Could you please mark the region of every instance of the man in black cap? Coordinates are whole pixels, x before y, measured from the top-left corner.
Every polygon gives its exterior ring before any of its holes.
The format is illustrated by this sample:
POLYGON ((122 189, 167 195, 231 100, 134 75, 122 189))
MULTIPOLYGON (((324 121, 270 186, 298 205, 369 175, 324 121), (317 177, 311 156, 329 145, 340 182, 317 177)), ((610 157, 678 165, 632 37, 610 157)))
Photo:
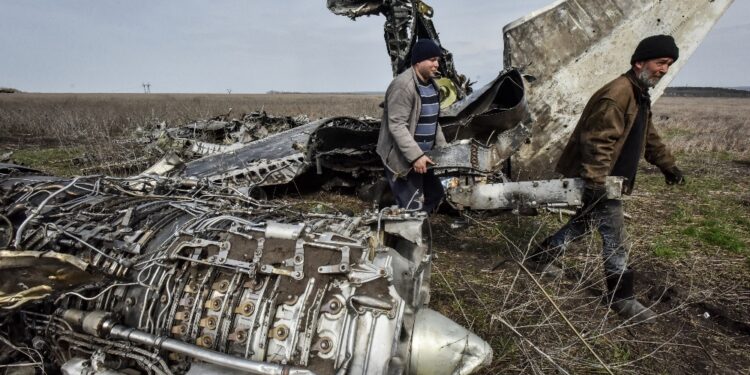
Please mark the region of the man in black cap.
POLYGON ((430 212, 437 208, 444 194, 442 185, 429 166, 435 163, 424 153, 436 147, 446 146, 446 140, 438 123, 439 109, 439 91, 434 79, 439 67, 439 57, 443 55, 441 47, 431 39, 420 39, 413 46, 411 52, 411 67, 394 78, 386 92, 382 122, 376 151, 381 157, 385 167, 385 174, 399 207, 413 209, 421 208, 423 211, 430 212))
POLYGON ((607 303, 623 317, 643 321, 654 318, 655 313, 637 301, 633 294, 634 272, 627 266, 630 243, 624 227, 622 200, 607 199, 605 180, 607 176, 624 176, 623 194, 632 193, 641 154, 650 163, 658 166, 664 175, 667 184, 684 184, 685 180, 680 170, 676 167, 674 158, 662 142, 652 123, 651 103, 648 90, 655 86, 679 57, 679 50, 671 36, 657 35, 641 40, 631 59, 631 69, 596 92, 588 102, 576 127, 555 169, 567 177, 579 177, 585 180, 582 207, 572 219, 557 232, 543 241, 530 259, 545 273, 560 274, 561 270, 550 263, 562 253, 570 242, 586 234, 589 229, 597 229, 602 236, 604 265, 608 290, 607 303))

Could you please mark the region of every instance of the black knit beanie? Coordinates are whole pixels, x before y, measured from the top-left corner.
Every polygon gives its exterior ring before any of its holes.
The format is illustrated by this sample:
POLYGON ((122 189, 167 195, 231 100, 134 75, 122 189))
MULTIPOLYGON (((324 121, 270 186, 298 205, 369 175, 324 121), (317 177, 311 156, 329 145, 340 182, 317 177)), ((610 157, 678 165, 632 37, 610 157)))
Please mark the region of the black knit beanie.
POLYGON ((438 57, 442 55, 442 51, 440 47, 434 40, 430 39, 419 39, 412 48, 411 53, 411 66, 417 63, 434 57, 438 57))
POLYGON ((677 61, 679 54, 679 49, 676 44, 673 37, 668 35, 655 35, 643 39, 638 45, 631 59, 631 65, 639 61, 645 61, 658 58, 670 57, 677 61))

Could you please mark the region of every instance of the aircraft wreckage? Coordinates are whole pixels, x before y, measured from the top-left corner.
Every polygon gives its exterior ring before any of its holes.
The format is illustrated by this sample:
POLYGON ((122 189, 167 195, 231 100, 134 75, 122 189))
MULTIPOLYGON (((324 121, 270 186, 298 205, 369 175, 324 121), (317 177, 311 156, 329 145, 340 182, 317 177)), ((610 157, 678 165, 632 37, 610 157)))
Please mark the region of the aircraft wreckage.
MULTIPOLYGON (((358 183, 380 177, 382 168, 374 150, 380 121, 369 118, 336 117, 310 122, 303 118, 273 118, 257 112, 237 121, 219 118, 161 131, 151 145, 166 156, 142 174, 128 178, 97 177, 57 178, 14 165, 0 165, 0 342, 0 363, 67 374, 182 373, 335 374, 468 374, 491 362, 492 352, 487 343, 464 328, 428 308, 431 255, 426 219, 421 213, 391 208, 356 215, 305 213, 287 205, 252 198, 255 190, 315 175, 339 174, 358 183)), ((549 177, 550 168, 566 140, 585 101, 595 89, 628 68, 629 53, 644 34, 672 33, 687 58, 732 1, 728 0, 597 1, 562 0, 504 27, 505 69, 488 85, 476 90, 455 68, 448 50, 441 66, 441 126, 451 142, 448 148, 433 151, 436 172, 445 178, 449 203, 460 209, 513 209, 579 205, 582 182, 575 180, 520 180, 549 177)), ((431 20, 433 10, 422 1, 381 1, 327 0, 330 11, 353 18, 378 14, 386 16, 385 37, 394 75, 405 69, 411 45, 418 36, 439 39, 431 20)), ((651 97, 658 97, 671 79, 670 73, 651 97)), ((617 197, 619 180, 612 180, 610 193, 617 197)), ((674 73, 688 59, 682 58, 671 68, 674 73)))
POLYGON ((226 368, 261 374, 394 373, 434 373, 438 365, 468 373, 491 360, 491 349, 483 340, 428 307, 431 252, 423 237, 425 215, 394 209, 354 216, 304 213, 273 203, 256 201, 231 189, 202 186, 188 181, 149 177, 117 178, 86 177, 65 179, 33 174, 10 165, 0 165, 3 219, 0 246, 13 249, 0 252, 3 278, 0 308, 20 310, 16 315, 4 315, 5 332, 14 338, 27 337, 39 356, 30 358, 60 368, 67 374, 134 369, 155 374, 220 372, 226 368))

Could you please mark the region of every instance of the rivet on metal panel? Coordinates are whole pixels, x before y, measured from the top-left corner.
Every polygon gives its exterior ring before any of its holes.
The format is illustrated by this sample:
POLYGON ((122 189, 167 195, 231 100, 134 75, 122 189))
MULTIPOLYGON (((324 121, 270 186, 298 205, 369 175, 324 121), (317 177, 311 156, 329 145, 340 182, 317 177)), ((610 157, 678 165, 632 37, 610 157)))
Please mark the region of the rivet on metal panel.
POLYGON ((187 327, 184 325, 175 325, 177 326, 173 326, 171 330, 172 333, 178 335, 184 335, 187 331, 187 327))
POLYGON ((251 280, 246 283, 245 282, 245 287, 248 287, 255 291, 259 290, 263 287, 264 283, 264 279, 251 279, 251 280))
POLYGON ((217 321, 215 317, 211 316, 203 319, 199 322, 199 326, 207 328, 211 330, 215 329, 217 325, 217 321))
POLYGON ((212 289, 216 290, 222 293, 225 293, 228 289, 230 284, 228 280, 220 280, 212 285, 212 289))
POLYGON ((247 330, 239 330, 234 333, 229 335, 229 339, 238 343, 243 343, 247 340, 248 334, 247 335, 247 330))
POLYGON ((202 336, 196 340, 197 345, 205 347, 211 347, 213 343, 213 338, 210 336, 202 336))
POLYGON ((285 325, 280 325, 280 326, 273 328, 271 334, 272 336, 281 341, 283 341, 288 337, 289 333, 289 328, 285 325))
POLYGON ((317 346, 320 350, 320 352, 325 354, 330 352, 333 347, 333 342, 328 338, 323 337, 320 341, 319 341, 317 346))
POLYGON ((222 305, 222 299, 218 297, 211 300, 207 301, 205 307, 212 309, 210 310, 218 311, 221 309, 222 305))
POLYGON ((247 301, 242 303, 235 309, 235 312, 244 316, 248 316, 252 315, 255 310, 255 307, 252 301, 247 301))

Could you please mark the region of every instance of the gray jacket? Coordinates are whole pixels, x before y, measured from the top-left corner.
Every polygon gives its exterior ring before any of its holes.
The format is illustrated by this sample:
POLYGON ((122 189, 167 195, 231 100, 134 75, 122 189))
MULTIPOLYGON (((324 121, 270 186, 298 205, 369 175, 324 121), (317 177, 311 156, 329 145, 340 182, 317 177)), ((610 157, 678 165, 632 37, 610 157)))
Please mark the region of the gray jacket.
MULTIPOLYGON (((421 110, 421 98, 417 89, 418 78, 413 68, 409 68, 393 79, 386 92, 382 122, 377 147, 377 152, 380 156, 386 168, 390 169, 396 177, 403 177, 411 170, 413 162, 424 154, 414 139, 414 135, 421 110)), ((443 147, 448 144, 438 123, 435 138, 435 147, 443 147)), ((438 91, 437 86, 433 79, 432 83, 438 91)))

